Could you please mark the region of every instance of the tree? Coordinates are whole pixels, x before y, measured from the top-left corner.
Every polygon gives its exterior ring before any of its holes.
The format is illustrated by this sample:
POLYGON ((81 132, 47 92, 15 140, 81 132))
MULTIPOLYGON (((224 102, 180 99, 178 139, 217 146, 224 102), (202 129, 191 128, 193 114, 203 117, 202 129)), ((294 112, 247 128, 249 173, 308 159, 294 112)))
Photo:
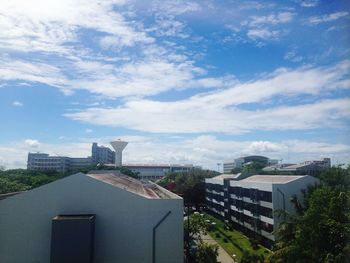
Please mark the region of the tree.
POLYGON ((218 253, 218 249, 219 249, 218 245, 214 244, 208 244, 201 241, 199 244, 198 249, 197 247, 196 255, 195 259, 196 263, 219 263, 218 259, 217 261, 218 253))
POLYGON ((243 253, 240 263, 263 263, 264 261, 264 256, 262 255, 259 256, 259 255, 252 253, 246 250, 244 250, 243 253))
POLYGON ((185 237, 189 237, 190 240, 201 240, 201 234, 205 234, 207 225, 203 217, 199 214, 193 213, 195 214, 190 215, 184 222, 184 231, 185 237), (189 221, 188 223, 188 219, 189 217, 189 221))
POLYGON ((260 173, 262 170, 266 165, 266 163, 257 161, 254 161, 254 162, 244 165, 244 168, 243 166, 242 172, 249 173, 260 173))
POLYGON ((193 169, 188 172, 174 173, 170 173, 166 175, 163 179, 158 182, 158 184, 164 187, 175 184, 172 191, 182 196, 184 199, 185 204, 190 204, 195 206, 198 208, 205 200, 205 178, 209 178, 218 175, 218 173, 214 171, 198 169, 193 169))
POLYGON ((350 262, 350 247, 349 243, 350 231, 350 210, 349 206, 350 194, 349 185, 350 171, 349 166, 346 170, 339 167, 334 167, 320 175, 320 183, 317 187, 310 188, 305 193, 304 203, 299 202, 295 197, 293 201, 297 211, 296 215, 283 215, 287 217, 284 223, 281 223, 276 234, 281 238, 276 244, 277 249, 270 259, 273 262, 327 262, 331 263, 350 262))
POLYGON ((184 232, 186 240, 185 244, 185 248, 187 252, 188 260, 189 262, 202 263, 217 263, 218 249, 218 245, 207 244, 202 240, 201 235, 206 234, 207 224, 203 216, 198 213, 194 213, 185 220, 184 225, 184 232), (191 250, 191 244, 196 243, 197 247, 195 251, 191 250))

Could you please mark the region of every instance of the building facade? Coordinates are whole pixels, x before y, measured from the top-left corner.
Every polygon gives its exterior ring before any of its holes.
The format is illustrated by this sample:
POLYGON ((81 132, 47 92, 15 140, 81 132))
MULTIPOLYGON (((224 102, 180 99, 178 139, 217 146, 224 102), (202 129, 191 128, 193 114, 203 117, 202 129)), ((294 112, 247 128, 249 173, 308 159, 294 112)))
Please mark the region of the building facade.
POLYGON ((92 165, 92 161, 91 157, 83 158, 73 158, 62 156, 51 156, 45 153, 28 153, 27 168, 28 170, 43 171, 56 171, 62 173, 69 171, 74 171, 88 167, 92 165))
MULTIPOLYGON (((0 262, 13 263, 38 263, 57 262, 52 261, 61 247, 55 247, 60 241, 62 246, 66 245, 62 241, 70 242, 72 253, 78 254, 83 243, 89 242, 90 246, 85 248, 85 254, 88 249, 92 257, 85 261, 59 261, 67 263, 75 262, 110 263, 120 262, 137 263, 165 262, 172 263, 183 263, 183 199, 155 184, 144 185, 139 181, 132 178, 104 171, 97 171, 90 174, 79 173, 31 190, 0 200, 0 262), (89 224, 82 225, 78 221, 73 229, 64 223, 57 227, 58 220, 81 220, 95 218, 94 227, 89 224), (66 235, 62 234, 69 230, 68 240, 66 235), (81 240, 75 243, 70 239, 81 240), (89 236, 89 241, 83 238, 89 236)), ((71 254, 69 258, 80 256, 71 254)))
POLYGON ((98 144, 94 142, 92 145, 91 157, 92 159, 93 164, 99 164, 97 163, 106 164, 114 164, 115 162, 115 152, 108 148, 109 147, 102 146, 98 146, 98 144))
POLYGON ((244 165, 253 162, 259 162, 265 164, 266 166, 276 164, 278 163, 278 160, 269 158, 264 156, 254 155, 250 155, 252 156, 247 156, 238 158, 231 161, 224 162, 223 165, 223 170, 224 174, 231 174, 233 169, 238 168, 240 168, 239 169, 244 167, 244 165))
POLYGON ((317 179, 311 176, 263 175, 257 175, 245 176, 241 174, 235 175, 224 174, 210 179, 206 179, 206 204, 208 212, 218 217, 236 229, 240 230, 248 235, 253 236, 261 240, 261 242, 267 246, 271 246, 277 238, 272 232, 277 229, 281 219, 274 214, 275 210, 284 210, 294 214, 294 208, 289 200, 294 195, 302 199, 301 191, 311 185, 317 183, 317 179))
POLYGON ((45 171, 55 171, 63 173, 70 169, 70 162, 69 157, 59 156, 49 156, 49 154, 43 153, 28 153, 27 168, 28 170, 45 171))
POLYGON ((151 181, 155 181, 163 178, 167 173, 178 172, 187 172, 195 168, 193 165, 180 165, 172 164, 174 165, 150 164, 151 165, 143 164, 128 164, 123 166, 139 174, 139 178, 142 180, 151 181))
POLYGON ((329 158, 324 158, 321 160, 317 160, 305 161, 301 163, 297 164, 283 164, 273 165, 263 168, 263 171, 268 172, 275 172, 291 174, 304 174, 313 175, 311 176, 319 175, 322 171, 331 167, 331 159, 329 158))

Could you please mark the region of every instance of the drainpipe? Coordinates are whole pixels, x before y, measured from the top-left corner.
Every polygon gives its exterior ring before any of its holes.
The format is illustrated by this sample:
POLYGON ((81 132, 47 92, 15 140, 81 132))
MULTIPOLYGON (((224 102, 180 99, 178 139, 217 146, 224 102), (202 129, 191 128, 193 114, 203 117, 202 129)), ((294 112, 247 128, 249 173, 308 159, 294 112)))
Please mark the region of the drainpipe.
MULTIPOLYGON (((283 201, 283 207, 284 213, 286 212, 285 207, 285 196, 283 192, 278 188, 277 187, 277 191, 282 195, 283 201)), ((284 215, 284 220, 285 218, 285 214, 284 215)))
POLYGON ((152 250, 152 262, 154 263, 156 262, 155 257, 156 249, 155 245, 156 247, 155 241, 156 241, 155 237, 156 239, 156 230, 161 223, 171 214, 171 211, 168 211, 166 215, 164 215, 162 219, 153 227, 153 233, 152 250))

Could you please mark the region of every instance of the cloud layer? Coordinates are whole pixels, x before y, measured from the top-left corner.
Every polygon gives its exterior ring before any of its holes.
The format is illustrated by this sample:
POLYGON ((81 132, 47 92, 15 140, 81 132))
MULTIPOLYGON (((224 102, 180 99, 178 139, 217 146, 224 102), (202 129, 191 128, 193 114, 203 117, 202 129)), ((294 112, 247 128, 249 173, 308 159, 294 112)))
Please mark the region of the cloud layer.
POLYGON ((322 67, 304 67, 294 70, 280 69, 259 79, 245 83, 238 83, 228 88, 208 93, 198 94, 187 99, 173 102, 163 102, 151 100, 131 100, 116 108, 91 108, 78 112, 65 114, 69 118, 93 124, 122 127, 141 131, 163 133, 182 133, 221 132, 231 134, 238 134, 256 130, 303 130, 319 128, 338 128, 342 126, 343 120, 350 118, 350 100, 346 98, 340 99, 323 99, 307 103, 293 103, 293 105, 276 105, 274 101, 277 97, 283 100, 292 99, 301 95, 310 95, 322 98, 322 96, 335 90, 349 89, 348 71, 350 66, 349 60, 340 63, 326 68, 322 67), (243 107, 250 104, 259 105, 249 111, 243 107))

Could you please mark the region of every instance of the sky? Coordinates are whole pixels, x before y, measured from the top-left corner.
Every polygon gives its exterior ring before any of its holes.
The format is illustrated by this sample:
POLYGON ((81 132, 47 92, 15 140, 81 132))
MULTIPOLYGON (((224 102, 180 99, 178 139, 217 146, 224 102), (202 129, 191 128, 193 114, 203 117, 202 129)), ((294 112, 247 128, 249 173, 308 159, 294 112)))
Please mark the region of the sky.
POLYGON ((265 1, 208 0, 194 1, 170 0, 91 0, 87 1, 77 0, 0 0, 0 165, 8 168, 26 168, 27 152, 42 152, 73 157, 85 157, 91 154, 91 143, 96 142, 107 146, 111 140, 120 139, 130 142, 124 151, 123 162, 130 164, 192 164, 217 170, 217 164, 242 156, 252 154, 262 155, 288 163, 331 157, 333 164, 350 164, 350 2, 345 0, 307 0, 265 1))

